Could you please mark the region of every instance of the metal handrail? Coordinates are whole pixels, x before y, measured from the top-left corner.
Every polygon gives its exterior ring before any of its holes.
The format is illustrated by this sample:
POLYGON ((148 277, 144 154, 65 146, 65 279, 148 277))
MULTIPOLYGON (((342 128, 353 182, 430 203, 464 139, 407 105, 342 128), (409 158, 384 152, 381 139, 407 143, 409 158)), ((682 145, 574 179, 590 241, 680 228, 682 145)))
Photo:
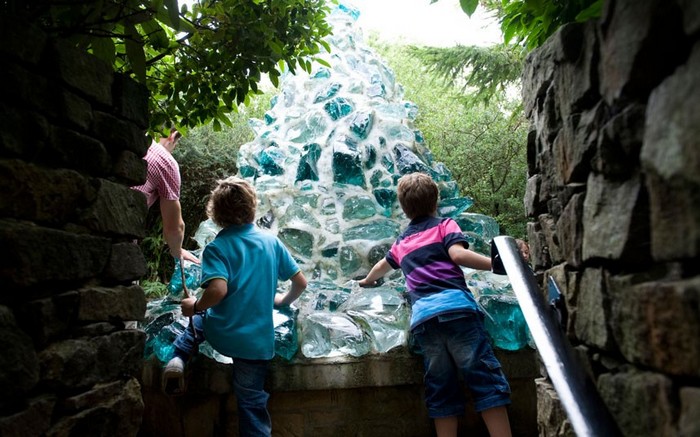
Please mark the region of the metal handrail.
MULTIPOLYGON (((521 256, 515 240, 507 236, 494 237, 494 243, 509 279, 539 354, 545 366, 548 375, 557 393, 577 436, 621 436, 620 431, 612 416, 603 402, 595 385, 591 380, 576 357, 572 347, 564 335, 555 314, 547 307, 539 288, 533 272, 530 267, 521 256)), ((556 288, 556 282, 551 282, 556 288)))

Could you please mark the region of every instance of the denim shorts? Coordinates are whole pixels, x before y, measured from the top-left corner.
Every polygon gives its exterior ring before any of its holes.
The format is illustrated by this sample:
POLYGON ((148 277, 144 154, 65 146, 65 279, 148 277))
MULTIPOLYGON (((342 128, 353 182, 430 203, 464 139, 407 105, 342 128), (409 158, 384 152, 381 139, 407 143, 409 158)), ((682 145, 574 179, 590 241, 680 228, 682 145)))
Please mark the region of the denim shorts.
POLYGON ((460 380, 460 374, 471 394, 477 412, 510 404, 510 388, 499 362, 495 356, 480 313, 462 312, 437 316, 415 327, 412 332, 417 343, 423 352, 424 368, 425 400, 430 418, 460 416, 464 414, 466 404, 463 386, 460 380))

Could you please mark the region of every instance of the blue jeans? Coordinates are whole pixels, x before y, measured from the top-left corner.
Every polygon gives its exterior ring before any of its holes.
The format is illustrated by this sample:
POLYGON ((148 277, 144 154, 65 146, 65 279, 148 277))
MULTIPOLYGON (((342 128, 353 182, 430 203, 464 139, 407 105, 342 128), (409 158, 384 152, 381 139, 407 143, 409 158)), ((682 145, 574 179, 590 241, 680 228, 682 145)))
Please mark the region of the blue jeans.
POLYGON ((494 354, 480 315, 472 312, 464 312, 436 316, 414 328, 413 336, 423 352, 424 366, 425 399, 430 418, 438 418, 464 415, 465 401, 462 384, 459 379, 461 375, 470 391, 475 404, 475 410, 479 412, 492 408, 510 404, 510 388, 499 363, 494 354))
MULTIPOLYGON (((271 419, 267 407, 269 395, 264 388, 270 360, 252 360, 237 358, 233 358, 233 389, 237 400, 239 421, 239 437, 258 437, 271 435, 271 419)), ((195 314, 192 319, 192 323, 197 334, 196 339, 190 326, 174 341, 175 355, 180 357, 186 362, 198 349, 199 345, 205 340, 203 326, 203 318, 201 314, 195 314)))

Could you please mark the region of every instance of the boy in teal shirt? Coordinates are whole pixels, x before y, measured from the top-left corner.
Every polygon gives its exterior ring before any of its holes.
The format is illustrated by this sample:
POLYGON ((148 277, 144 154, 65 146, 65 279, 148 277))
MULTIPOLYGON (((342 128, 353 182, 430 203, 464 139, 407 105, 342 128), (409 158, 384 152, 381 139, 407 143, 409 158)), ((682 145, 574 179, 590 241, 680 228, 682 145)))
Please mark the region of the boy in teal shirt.
POLYGON ((276 236, 263 232, 253 225, 257 200, 254 188, 244 180, 233 176, 220 181, 211 194, 207 207, 208 216, 223 229, 205 248, 202 255, 202 286, 205 290, 199 300, 193 297, 182 300, 181 307, 183 316, 191 316, 196 335, 189 329, 175 340, 175 357, 165 366, 164 379, 181 377, 188 359, 205 339, 220 353, 233 359, 233 386, 238 405, 240 435, 271 435, 271 422, 267 407, 268 394, 263 389, 269 363, 274 356, 274 343, 273 306, 289 305, 301 295, 308 282, 287 249, 276 236), (284 294, 276 294, 278 280, 291 280, 291 290, 284 294))

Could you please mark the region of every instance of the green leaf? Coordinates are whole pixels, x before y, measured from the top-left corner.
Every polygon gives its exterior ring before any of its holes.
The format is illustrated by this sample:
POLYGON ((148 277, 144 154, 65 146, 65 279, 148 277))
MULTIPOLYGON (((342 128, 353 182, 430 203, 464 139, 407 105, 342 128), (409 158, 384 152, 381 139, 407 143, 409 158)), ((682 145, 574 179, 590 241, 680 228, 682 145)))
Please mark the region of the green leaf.
POLYGON ((168 11, 168 13, 173 29, 180 30, 180 18, 178 4, 178 0, 164 0, 164 4, 168 11))
POLYGON ((110 38, 106 37, 97 37, 92 39, 91 43, 93 52, 97 57, 105 61, 109 64, 112 65, 114 62, 116 54, 114 41, 110 38))
POLYGON ((574 19, 578 22, 584 22, 596 18, 600 17, 602 14, 603 4, 603 0, 597 0, 587 8, 578 13, 574 19))
POLYGON ((125 41, 126 53, 133 72, 140 83, 146 83, 146 61, 141 38, 133 24, 125 23, 124 27, 127 37, 125 41))
POLYGON ((478 5, 479 1, 477 0, 460 0, 460 5, 462 9, 467 15, 471 17, 471 16, 475 11, 478 5))

